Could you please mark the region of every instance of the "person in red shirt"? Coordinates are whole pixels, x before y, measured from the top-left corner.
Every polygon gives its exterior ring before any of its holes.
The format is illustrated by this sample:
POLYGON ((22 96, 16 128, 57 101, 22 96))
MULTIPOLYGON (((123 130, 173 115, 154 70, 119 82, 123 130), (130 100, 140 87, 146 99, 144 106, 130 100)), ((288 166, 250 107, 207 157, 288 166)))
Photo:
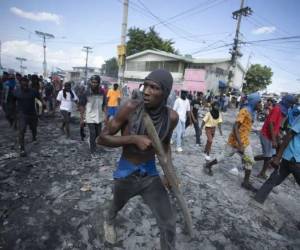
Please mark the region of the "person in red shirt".
POLYGON ((254 160, 258 161, 262 160, 264 161, 262 169, 258 175, 259 178, 267 179, 266 171, 268 170, 269 162, 273 155, 275 155, 277 149, 279 145, 279 137, 281 125, 284 119, 287 114, 288 110, 295 102, 295 98, 291 95, 287 95, 282 98, 281 102, 273 107, 267 117, 264 123, 260 133, 260 140, 262 148, 263 154, 261 155, 255 156, 254 160))

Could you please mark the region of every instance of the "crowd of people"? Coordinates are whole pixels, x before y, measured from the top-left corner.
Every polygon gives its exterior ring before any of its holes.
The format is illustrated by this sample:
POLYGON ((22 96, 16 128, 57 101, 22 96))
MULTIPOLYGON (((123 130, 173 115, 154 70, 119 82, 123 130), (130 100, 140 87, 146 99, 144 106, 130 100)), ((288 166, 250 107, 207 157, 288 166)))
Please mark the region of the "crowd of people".
POLYGON ((241 163, 244 170, 244 177, 241 187, 256 193, 254 199, 260 203, 264 202, 273 188, 283 182, 291 172, 300 186, 300 106, 296 96, 286 95, 277 103, 273 100, 268 100, 265 106, 266 112, 265 120, 259 135, 262 151, 261 155, 254 156, 250 139, 250 133, 258 111, 262 110, 262 100, 259 93, 252 93, 236 99, 238 113, 231 132, 222 153, 214 158, 210 155, 217 126, 222 136, 222 123, 230 102, 230 95, 226 94, 215 96, 209 91, 205 94, 201 92, 192 93, 184 90, 176 93, 172 88, 173 82, 172 75, 167 71, 158 69, 150 73, 140 87, 132 92, 132 97, 121 105, 122 94, 117 83, 109 90, 102 86, 100 76, 95 75, 90 78, 88 84, 75 91, 71 82, 63 83, 54 79, 44 80, 36 75, 23 76, 19 74, 9 73, 4 73, 1 80, 1 105, 10 126, 18 130, 18 137, 21 156, 26 156, 24 137, 27 125, 31 129, 33 142, 37 140, 37 128, 39 116, 46 112, 52 115, 58 108, 62 118, 61 128, 66 137, 70 138, 70 118, 73 111, 73 106, 77 106, 80 116, 80 129, 83 140, 85 136, 84 127, 88 127, 89 133, 89 144, 91 156, 97 158, 97 144, 112 147, 122 147, 123 151, 113 175, 114 179, 113 198, 104 223, 105 239, 111 243, 116 243, 115 220, 117 214, 133 196, 141 195, 155 216, 160 229, 161 249, 175 249, 175 218, 166 187, 172 188, 168 182, 160 177, 155 164, 155 150, 146 130, 143 118, 145 113, 149 115, 161 141, 169 162, 171 162, 171 144, 175 143, 175 154, 184 152, 182 141, 187 126, 193 126, 195 130, 195 143, 200 147, 203 128, 207 138, 203 153, 199 157, 205 158, 204 172, 213 177, 213 166, 236 154, 241 157, 241 163), (263 161, 263 166, 258 176, 267 180, 258 191, 250 181, 253 166, 255 161, 263 161), (267 170, 271 166, 274 170, 270 177, 266 176, 267 170), (204 113, 203 118, 199 116, 200 112, 204 113))

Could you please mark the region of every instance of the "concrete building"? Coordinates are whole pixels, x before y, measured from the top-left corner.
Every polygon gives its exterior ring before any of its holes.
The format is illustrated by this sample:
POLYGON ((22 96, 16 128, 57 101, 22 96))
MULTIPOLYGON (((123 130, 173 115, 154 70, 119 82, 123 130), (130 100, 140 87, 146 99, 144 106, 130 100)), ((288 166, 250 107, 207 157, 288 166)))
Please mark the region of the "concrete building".
MULTIPOLYGON (((73 70, 70 71, 66 71, 66 74, 65 81, 73 81, 77 84, 85 80, 85 68, 84 66, 82 67, 73 67, 73 70)), ((87 70, 87 76, 88 80, 92 75, 100 75, 101 71, 100 68, 92 67, 88 67, 87 70)))
MULTIPOLYGON (((228 71, 230 64, 230 58, 222 58, 218 59, 208 58, 195 58, 182 56, 157 50, 146 50, 130 56, 126 57, 125 80, 131 89, 136 88, 151 71, 158 68, 163 68, 170 71, 174 80, 174 89, 185 89, 193 91, 201 91, 212 90, 218 93, 219 81, 223 81, 226 82, 228 75, 228 71)), ((233 81, 231 87, 238 89, 242 88, 243 76, 246 70, 238 63, 233 81)))

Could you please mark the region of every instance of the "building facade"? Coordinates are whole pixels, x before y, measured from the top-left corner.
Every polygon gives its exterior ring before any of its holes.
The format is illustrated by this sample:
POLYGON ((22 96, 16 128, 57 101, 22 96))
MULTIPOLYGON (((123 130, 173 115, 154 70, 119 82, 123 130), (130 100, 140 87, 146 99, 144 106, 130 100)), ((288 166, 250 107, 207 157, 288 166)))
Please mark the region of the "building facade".
MULTIPOLYGON (((66 71, 66 74, 65 81, 72 81, 76 84, 78 84, 85 81, 85 67, 73 67, 73 70, 69 71, 66 71)), ((87 70, 87 76, 88 80, 92 75, 100 75, 102 69, 93 67, 88 67, 87 70)))
MULTIPOLYGON (((124 75, 125 81, 131 89, 136 88, 151 71, 159 68, 163 68, 171 72, 174 80, 174 89, 184 89, 192 91, 203 91, 211 90, 218 93, 219 81, 227 82, 230 63, 230 58, 208 59, 186 57, 157 50, 146 50, 127 57, 126 60, 126 66, 124 75)), ((230 87, 241 89, 245 71, 242 66, 238 63, 231 86, 230 87)))

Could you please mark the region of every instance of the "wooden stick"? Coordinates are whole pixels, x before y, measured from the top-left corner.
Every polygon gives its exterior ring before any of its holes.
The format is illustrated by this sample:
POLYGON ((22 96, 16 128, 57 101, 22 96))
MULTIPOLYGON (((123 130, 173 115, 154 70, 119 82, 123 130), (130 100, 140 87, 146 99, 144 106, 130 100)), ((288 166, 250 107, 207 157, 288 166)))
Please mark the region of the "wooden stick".
POLYGON ((187 228, 188 232, 191 237, 193 236, 192 221, 191 216, 189 212, 184 198, 179 188, 176 174, 173 170, 172 165, 171 167, 172 162, 168 162, 167 158, 168 159, 158 135, 151 119, 148 114, 144 112, 143 117, 143 121, 148 135, 152 142, 152 146, 153 146, 156 152, 159 161, 163 171, 167 179, 171 186, 175 196, 181 209, 183 213, 183 215, 187 228))

